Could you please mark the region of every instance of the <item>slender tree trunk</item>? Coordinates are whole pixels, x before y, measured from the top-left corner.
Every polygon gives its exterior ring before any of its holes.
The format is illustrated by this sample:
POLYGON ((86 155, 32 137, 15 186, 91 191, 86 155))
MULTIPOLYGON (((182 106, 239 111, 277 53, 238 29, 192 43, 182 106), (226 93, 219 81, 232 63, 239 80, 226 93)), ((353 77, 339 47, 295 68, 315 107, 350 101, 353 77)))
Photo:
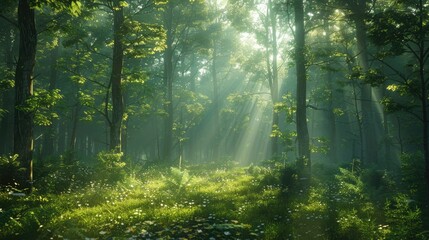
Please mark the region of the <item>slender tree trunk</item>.
POLYGON ((77 139, 77 134, 78 124, 80 112, 80 103, 76 103, 76 104, 73 108, 71 119, 71 125, 70 132, 68 149, 67 150, 69 155, 67 160, 69 165, 72 163, 75 156, 76 151, 77 151, 76 147, 77 139))
MULTIPOLYGON (((43 138, 42 152, 41 156, 42 156, 41 160, 46 157, 51 156, 54 154, 54 143, 56 132, 56 121, 51 124, 51 125, 46 127, 45 132, 43 138)), ((56 88, 57 76, 57 63, 59 52, 59 46, 57 46, 52 50, 51 55, 51 57, 49 83, 49 90, 52 91, 56 88)))
MULTIPOLYGON (((191 70, 190 87, 191 91, 196 93, 197 91, 196 83, 197 81, 198 69, 197 60, 195 52, 192 52, 191 63, 191 70)), ((188 159, 193 162, 196 158, 196 154, 197 148, 195 147, 198 140, 196 137, 197 135, 195 129, 191 129, 190 132, 190 137, 188 143, 187 142, 188 148, 188 159)))
MULTIPOLYGON (((329 63, 328 68, 326 71, 324 81, 326 82, 329 93, 326 115, 327 122, 327 126, 329 143, 329 153, 330 161, 334 162, 334 163, 338 162, 337 145, 337 128, 336 117, 334 111, 334 94, 335 90, 333 81, 334 77, 333 71, 331 70, 332 64, 329 63)), ((325 40, 327 44, 327 48, 330 49, 331 47, 331 43, 330 39, 331 33, 331 29, 328 20, 324 20, 324 29, 326 33, 325 40)))
MULTIPOLYGON (((80 112, 82 107, 79 98, 79 90, 80 88, 78 83, 74 82, 72 84, 72 90, 75 96, 74 97, 75 104, 73 106, 70 110, 70 125, 67 137, 65 140, 64 148, 65 147, 68 155, 66 160, 68 164, 72 164, 75 158, 75 154, 77 153, 76 143, 77 145, 77 134, 80 112)), ((76 44, 76 62, 78 63, 81 61, 81 55, 79 51, 79 44, 76 44)), ((77 64, 75 70, 76 74, 81 75, 81 69, 79 64, 77 64)))
POLYGON ((328 130, 329 148, 329 152, 330 160, 335 163, 338 162, 337 145, 337 128, 336 117, 334 112, 333 93, 335 90, 333 89, 332 78, 332 72, 328 72, 326 75, 326 79, 324 80, 328 81, 328 88, 330 92, 329 94, 330 94, 328 102, 328 108, 326 113, 327 117, 328 127, 327 125, 328 130))
MULTIPOLYGON (((277 34, 277 15, 274 8, 273 4, 271 0, 269 0, 268 4, 269 12, 269 17, 271 28, 271 33, 272 37, 271 41, 272 53, 272 66, 268 66, 272 76, 271 90, 271 94, 273 106, 272 119, 272 130, 279 127, 279 114, 275 111, 274 107, 276 103, 278 103, 279 99, 278 66, 277 57, 278 57, 277 34)), ((279 140, 277 136, 272 138, 271 145, 271 155, 275 157, 279 156, 278 144, 279 140)))
POLYGON ((419 0, 419 34, 420 32, 419 41, 419 75, 421 87, 421 101, 422 109, 423 131, 423 148, 425 164, 425 176, 427 184, 428 191, 429 195, 429 117, 428 106, 429 108, 428 99, 428 92, 427 81, 425 77, 425 65, 427 56, 426 51, 425 40, 425 36, 424 13, 424 5, 422 0, 419 0))
MULTIPOLYGON (((362 161, 365 164, 377 163, 377 135, 375 125, 378 123, 375 123, 374 110, 372 94, 372 87, 368 84, 363 84, 361 90, 361 103, 362 121, 364 153, 362 161)), ((359 0, 356 4, 353 10, 354 14, 353 20, 355 24, 358 55, 358 63, 365 75, 370 70, 368 58, 367 39, 367 34, 365 20, 366 0, 359 0)))
POLYGON ((213 42, 212 66, 211 71, 212 75, 213 91, 213 95, 214 125, 213 127, 214 131, 213 148, 212 147, 213 153, 213 160, 218 162, 219 158, 220 135, 219 120, 219 84, 217 74, 217 51, 218 51, 216 43, 214 39, 213 42))
POLYGON ((110 78, 112 89, 112 118, 110 124, 110 149, 118 152, 122 152, 121 145, 121 137, 122 123, 124 112, 124 105, 122 93, 122 77, 123 59, 124 55, 121 29, 124 22, 124 17, 123 8, 120 3, 120 0, 114 0, 114 11, 113 9, 114 23, 113 27, 114 33, 114 37, 113 56, 112 67, 111 80, 110 78))
MULTIPOLYGON (((13 88, 9 88, 11 89, 6 89, 1 93, 2 95, 3 110, 6 110, 6 112, 0 119, 0 136, 4 136, 0 145, 0 154, 10 154, 13 149, 13 128, 10 127, 13 125, 14 103, 14 93, 13 88)), ((6 66, 8 71, 13 71, 14 65, 13 55, 15 35, 16 35, 10 24, 7 24, 5 29, 4 52, 6 66)))
POLYGON ((307 82, 305 52, 305 36, 304 17, 303 0, 294 0, 295 24, 295 59, 296 63, 297 85, 297 104, 296 119, 297 129, 298 151, 298 165, 302 171, 308 172, 309 175, 311 171, 311 163, 310 152, 309 135, 307 123, 306 106, 306 88, 307 82))
POLYGON ((14 153, 19 155, 19 160, 25 171, 20 182, 21 186, 25 189, 32 190, 33 172, 33 125, 34 113, 23 108, 27 103, 25 102, 33 96, 33 74, 35 62, 37 41, 37 35, 35 25, 35 12, 30 6, 30 0, 19 0, 18 11, 18 22, 20 35, 19 54, 18 62, 16 67, 15 80, 15 106, 14 129, 14 153))
POLYGON ((172 157, 173 137, 173 125, 174 121, 173 110, 173 60, 173 12, 174 5, 170 0, 165 13, 164 22, 167 35, 166 38, 166 49, 164 53, 164 77, 165 95, 166 101, 165 106, 165 110, 167 114, 164 121, 164 130, 163 153, 163 161, 170 162, 172 157))

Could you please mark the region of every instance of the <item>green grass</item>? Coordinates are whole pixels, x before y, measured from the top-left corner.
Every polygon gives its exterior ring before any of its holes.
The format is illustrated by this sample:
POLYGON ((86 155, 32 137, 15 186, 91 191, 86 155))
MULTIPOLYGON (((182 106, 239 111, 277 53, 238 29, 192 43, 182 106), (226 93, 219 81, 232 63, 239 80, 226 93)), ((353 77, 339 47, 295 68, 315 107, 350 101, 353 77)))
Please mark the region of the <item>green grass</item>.
POLYGON ((361 181, 347 172, 338 173, 340 177, 329 182, 320 182, 316 176, 308 187, 300 186, 299 182, 294 186, 282 187, 280 170, 267 167, 253 168, 234 167, 230 169, 199 166, 189 167, 189 172, 165 169, 154 169, 141 172, 138 177, 128 177, 120 183, 110 185, 100 182, 90 182, 80 188, 66 191, 59 194, 43 194, 36 191, 32 196, 16 197, 4 192, 0 194, 0 239, 235 239, 357 239, 353 236, 377 239, 387 239, 392 223, 386 224, 383 218, 374 213, 374 205, 366 197, 356 198, 365 195, 362 189, 356 189, 362 184, 340 185, 348 180, 361 181), (359 203, 347 198, 352 193, 359 203))

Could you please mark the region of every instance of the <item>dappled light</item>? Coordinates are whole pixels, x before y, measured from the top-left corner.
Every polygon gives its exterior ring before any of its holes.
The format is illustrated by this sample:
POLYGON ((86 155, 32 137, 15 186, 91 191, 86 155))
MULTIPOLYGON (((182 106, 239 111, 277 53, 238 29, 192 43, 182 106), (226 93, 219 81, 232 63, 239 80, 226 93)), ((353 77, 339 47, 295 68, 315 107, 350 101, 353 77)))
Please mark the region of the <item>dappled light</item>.
POLYGON ((253 240, 336 239, 429 240, 429 27, 429 0, 410 1, 384 0, 377 1, 267 0, 3 0, 0 9, 0 239, 102 239, 253 240))

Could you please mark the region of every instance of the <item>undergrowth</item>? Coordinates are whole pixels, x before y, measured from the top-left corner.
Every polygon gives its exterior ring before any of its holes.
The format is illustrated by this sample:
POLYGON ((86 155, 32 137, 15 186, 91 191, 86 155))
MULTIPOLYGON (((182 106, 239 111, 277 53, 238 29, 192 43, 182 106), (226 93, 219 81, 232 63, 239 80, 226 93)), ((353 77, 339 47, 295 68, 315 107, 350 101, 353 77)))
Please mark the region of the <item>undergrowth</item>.
POLYGON ((6 191, 0 192, 0 239, 428 239, 423 224, 421 206, 406 193, 398 192, 390 174, 385 172, 370 172, 347 168, 334 169, 315 166, 320 174, 314 174, 310 182, 299 179, 294 166, 272 163, 258 166, 242 167, 229 165, 191 166, 186 169, 153 167, 129 174, 123 171, 126 165, 110 154, 103 159, 115 158, 115 165, 104 163, 110 170, 103 173, 101 180, 97 180, 91 175, 97 168, 104 167, 99 163, 89 166, 83 164, 65 165, 41 179, 34 193, 29 196, 15 196, 6 191), (85 171, 73 175, 67 170, 85 169, 85 171), (374 187, 368 188, 370 182, 374 187))

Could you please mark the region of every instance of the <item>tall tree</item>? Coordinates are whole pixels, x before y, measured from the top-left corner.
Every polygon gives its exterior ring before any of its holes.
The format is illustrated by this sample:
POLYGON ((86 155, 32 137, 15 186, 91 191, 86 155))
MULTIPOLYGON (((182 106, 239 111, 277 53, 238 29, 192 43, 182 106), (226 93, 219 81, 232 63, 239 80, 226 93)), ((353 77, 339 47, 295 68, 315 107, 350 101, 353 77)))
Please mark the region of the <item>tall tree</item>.
MULTIPOLYGON (((15 74, 15 104, 14 127, 14 153, 19 155, 19 159, 21 166, 25 170, 23 175, 20 179, 20 183, 23 188, 31 191, 33 179, 33 122, 35 114, 34 106, 32 106, 33 88, 33 75, 36 58, 37 36, 35 21, 35 7, 39 7, 43 2, 34 2, 30 0, 19 0, 18 7, 19 50, 18 59, 15 74)), ((47 4, 59 10, 68 9, 73 14, 78 14, 80 3, 72 0, 64 2, 52 2, 48 1, 47 4)))
POLYGON ((31 5, 30 0, 19 0, 18 7, 18 15, 19 39, 19 55, 15 75, 15 110, 14 133, 14 153, 19 155, 19 159, 21 166, 25 169, 25 173, 20 180, 20 184, 25 188, 31 189, 31 186, 33 179, 33 123, 34 113, 25 108, 33 94, 33 74, 35 63, 37 40, 37 36, 35 22, 35 11, 31 5))
MULTIPOLYGON (((268 0, 268 6, 267 11, 268 15, 269 25, 271 28, 271 46, 272 50, 271 65, 270 63, 269 54, 267 50, 267 66, 269 74, 269 82, 272 101, 274 107, 278 103, 279 99, 279 81, 278 64, 277 57, 278 59, 277 26, 278 22, 277 19, 277 15, 275 5, 272 0, 268 0)), ((272 156, 276 156, 279 154, 278 147, 279 137, 273 136, 271 144, 271 152, 272 156)), ((273 107, 272 118, 272 130, 276 129, 279 125, 279 113, 273 107)), ((269 35, 267 30, 267 32, 267 38, 269 35)))
POLYGON ((297 99, 296 120, 297 130, 298 152, 298 165, 304 172, 311 171, 311 164, 309 138, 306 110, 307 106, 306 99, 307 83, 305 49, 305 36, 304 13, 304 9, 303 0, 294 0, 294 5, 293 3, 295 18, 294 17, 295 27, 295 63, 296 67, 297 89, 297 99))
MULTIPOLYGON (((360 101, 361 105, 361 114, 363 134, 363 138, 364 154, 361 158, 365 164, 376 163, 378 158, 377 153, 377 139, 376 128, 377 124, 374 112, 374 103, 376 100, 373 95, 373 90, 371 85, 365 82, 361 87, 361 97, 360 101)), ((358 65, 364 75, 368 74, 370 70, 367 37, 367 27, 365 21, 367 13, 367 0, 357 0, 349 2, 351 3, 350 9, 352 13, 351 17, 355 26, 355 30, 357 47, 358 65)))
POLYGON ((174 49, 173 43, 174 39, 173 24, 173 14, 174 4, 171 0, 167 4, 166 9, 164 15, 164 26, 166 30, 166 48, 164 54, 164 75, 165 101, 165 110, 167 115, 164 120, 164 131, 163 154, 163 161, 170 161, 172 156, 173 140, 173 125, 174 121, 173 102, 173 78, 174 74, 173 61, 174 49))
MULTIPOLYGON (((7 22, 5 19, 0 21, 1 27, 0 31, 3 36, 2 41, 3 47, 4 67, 0 66, 1 78, 2 76, 0 91, 1 91, 0 108, 0 136, 8 136, 3 139, 0 145, 0 154, 8 154, 12 152, 13 146, 13 128, 9 127, 13 125, 14 101, 13 80, 14 76, 13 72, 15 67, 14 63, 14 59, 17 37, 17 27, 14 22, 11 24, 9 17, 7 22)), ((5 6, 5 11, 14 12, 13 8, 11 9, 5 6)))
POLYGON ((124 23, 124 15, 123 2, 119 0, 113 0, 112 11, 113 9, 113 35, 114 39, 112 65, 112 70, 110 80, 112 91, 112 117, 109 123, 110 127, 110 149, 117 152, 121 152, 121 141, 122 123, 124 112, 124 105, 122 93, 122 74, 124 54, 122 27, 124 23))
POLYGON ((384 102, 387 109, 392 110, 403 110, 410 113, 420 121, 422 125, 422 151, 424 155, 425 167, 425 175, 428 189, 429 187, 429 117, 428 88, 429 80, 427 76, 427 67, 429 60, 429 47, 427 43, 429 38, 428 18, 429 14, 427 7, 428 1, 424 0, 412 1, 391 1, 389 5, 383 6, 381 10, 373 16, 370 30, 371 38, 375 44, 379 46, 382 51, 380 60, 396 77, 396 81, 386 87, 389 92, 397 92, 401 96, 410 96, 406 101, 400 99, 396 101, 391 99, 386 99, 384 102), (404 56, 401 62, 408 58, 409 62, 399 68, 387 57, 404 56))

